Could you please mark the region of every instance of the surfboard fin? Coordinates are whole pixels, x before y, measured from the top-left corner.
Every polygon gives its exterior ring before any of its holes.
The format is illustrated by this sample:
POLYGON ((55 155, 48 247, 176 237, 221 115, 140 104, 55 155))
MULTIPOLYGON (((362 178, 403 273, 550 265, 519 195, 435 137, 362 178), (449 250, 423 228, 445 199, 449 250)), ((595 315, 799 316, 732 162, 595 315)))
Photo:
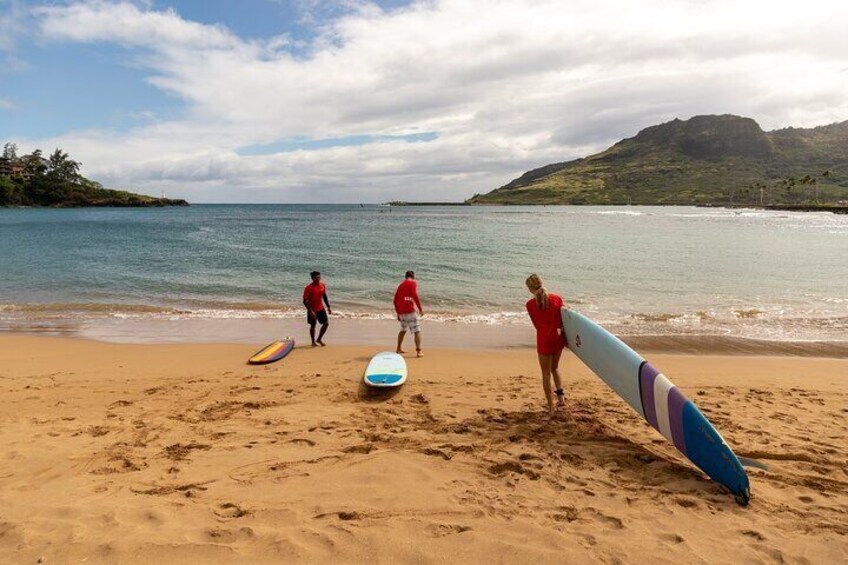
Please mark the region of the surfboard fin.
POLYGON ((735 494, 734 497, 735 501, 741 506, 745 507, 749 504, 751 497, 750 490, 745 489, 747 490, 743 493, 735 494))
POLYGON ((753 459, 740 456, 736 456, 743 467, 753 468, 757 468, 762 470, 769 471, 770 469, 768 465, 760 461, 753 459))

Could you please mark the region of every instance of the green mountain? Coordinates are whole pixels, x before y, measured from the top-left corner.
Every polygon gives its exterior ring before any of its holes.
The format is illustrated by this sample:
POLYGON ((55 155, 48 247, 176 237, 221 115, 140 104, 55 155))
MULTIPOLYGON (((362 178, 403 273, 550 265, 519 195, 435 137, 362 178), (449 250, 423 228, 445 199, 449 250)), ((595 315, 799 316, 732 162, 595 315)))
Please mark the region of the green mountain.
POLYGON ((848 199, 848 121, 809 129, 789 128, 766 132, 752 119, 731 115, 704 115, 683 121, 678 119, 644 129, 634 137, 623 140, 602 152, 585 158, 547 165, 530 171, 496 190, 468 199, 471 204, 751 204, 777 205, 831 204, 848 199))

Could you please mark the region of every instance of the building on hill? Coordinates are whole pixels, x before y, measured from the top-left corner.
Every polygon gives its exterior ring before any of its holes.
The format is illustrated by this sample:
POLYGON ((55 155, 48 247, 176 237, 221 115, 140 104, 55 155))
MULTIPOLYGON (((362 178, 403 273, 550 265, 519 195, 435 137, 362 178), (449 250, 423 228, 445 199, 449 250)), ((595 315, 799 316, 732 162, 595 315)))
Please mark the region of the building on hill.
POLYGON ((0 177, 10 177, 12 174, 12 160, 4 157, 0 157, 0 177))
POLYGON ((33 155, 28 155, 19 158, 11 159, 0 157, 0 177, 16 178, 28 182, 31 178, 31 168, 27 166, 29 159, 38 158, 40 162, 39 164, 45 171, 49 165, 49 161, 41 157, 36 157, 33 155))
POLYGON ((11 159, 0 157, 0 176, 21 178, 25 180, 29 180, 29 175, 21 159, 11 159))

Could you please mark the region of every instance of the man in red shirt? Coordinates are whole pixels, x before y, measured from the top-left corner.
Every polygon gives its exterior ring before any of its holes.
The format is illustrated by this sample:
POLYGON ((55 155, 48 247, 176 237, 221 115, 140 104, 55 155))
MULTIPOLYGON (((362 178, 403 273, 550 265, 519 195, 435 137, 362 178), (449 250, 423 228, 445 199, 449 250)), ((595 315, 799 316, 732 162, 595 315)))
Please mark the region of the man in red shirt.
POLYGON ((417 357, 422 357, 419 317, 425 315, 417 291, 417 284, 413 271, 407 271, 404 280, 397 288, 394 298, 394 305, 398 320, 402 326, 398 335, 397 348, 397 354, 403 354, 402 345, 407 331, 413 332, 416 347, 417 357), (416 314, 416 306, 418 311, 416 314))
POLYGON ((326 346, 322 339, 329 326, 328 314, 332 314, 331 307, 326 292, 326 287, 321 281, 321 274, 317 270, 310 273, 312 282, 304 287, 303 299, 303 303, 307 310, 307 320, 310 327, 310 336, 313 348, 317 345, 326 346), (320 322, 321 326, 319 335, 316 341, 315 335, 316 323, 320 322), (326 303, 326 311, 324 306, 326 303))

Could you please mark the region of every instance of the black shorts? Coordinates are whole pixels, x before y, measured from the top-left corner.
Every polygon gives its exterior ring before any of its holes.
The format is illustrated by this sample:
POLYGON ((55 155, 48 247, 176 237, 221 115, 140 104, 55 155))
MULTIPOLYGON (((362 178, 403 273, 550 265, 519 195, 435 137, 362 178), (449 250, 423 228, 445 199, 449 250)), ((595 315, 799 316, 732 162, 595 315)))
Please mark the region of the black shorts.
POLYGON ((317 323, 324 325, 328 324, 328 317, 326 309, 323 309, 315 313, 314 317, 309 311, 307 314, 307 320, 309 325, 313 326, 317 323))

